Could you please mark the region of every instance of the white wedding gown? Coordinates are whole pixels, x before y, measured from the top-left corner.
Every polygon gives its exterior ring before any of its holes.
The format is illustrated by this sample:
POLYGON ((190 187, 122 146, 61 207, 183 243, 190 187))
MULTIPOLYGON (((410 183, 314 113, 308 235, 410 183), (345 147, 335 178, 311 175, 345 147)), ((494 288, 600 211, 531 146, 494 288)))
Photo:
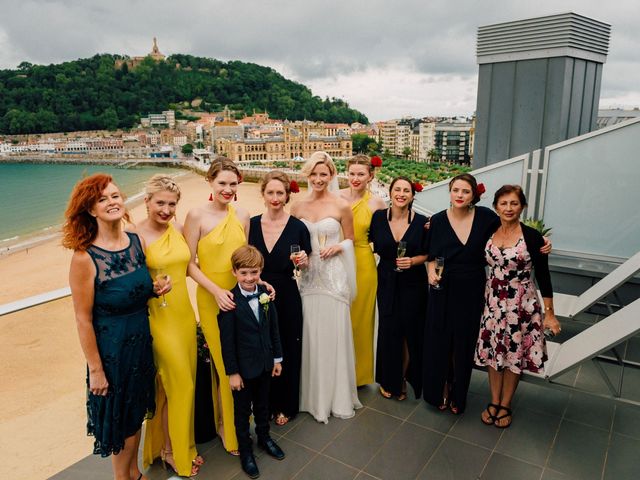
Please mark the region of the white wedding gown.
POLYGON ((343 253, 324 260, 319 258, 319 234, 327 235, 325 246, 337 244, 341 239, 341 225, 335 218, 328 217, 313 223, 302 218, 310 233, 312 245, 309 267, 303 271, 299 285, 303 309, 303 329, 300 394, 300 410, 309 412, 317 421, 327 423, 330 415, 341 418, 353 417, 356 409, 362 406, 357 396, 354 351, 350 313, 350 303, 355 294, 355 265, 350 241, 343 242, 343 253))

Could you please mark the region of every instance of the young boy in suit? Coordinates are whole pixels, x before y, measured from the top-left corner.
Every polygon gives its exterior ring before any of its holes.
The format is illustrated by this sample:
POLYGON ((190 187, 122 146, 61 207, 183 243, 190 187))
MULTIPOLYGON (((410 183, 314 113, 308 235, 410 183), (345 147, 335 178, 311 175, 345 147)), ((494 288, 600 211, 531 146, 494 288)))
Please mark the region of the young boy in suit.
POLYGON ((236 308, 230 311, 221 311, 218 316, 223 360, 233 394, 234 404, 234 421, 243 471, 251 478, 258 478, 259 472, 253 453, 249 425, 250 416, 253 410, 259 446, 271 456, 281 461, 286 455, 269 435, 269 408, 268 404, 270 380, 272 376, 279 376, 281 372, 282 352, 278 329, 277 312, 264 288, 258 285, 264 261, 261 253, 253 246, 245 245, 234 251, 231 258, 233 273, 237 280, 237 285, 231 290, 236 308))

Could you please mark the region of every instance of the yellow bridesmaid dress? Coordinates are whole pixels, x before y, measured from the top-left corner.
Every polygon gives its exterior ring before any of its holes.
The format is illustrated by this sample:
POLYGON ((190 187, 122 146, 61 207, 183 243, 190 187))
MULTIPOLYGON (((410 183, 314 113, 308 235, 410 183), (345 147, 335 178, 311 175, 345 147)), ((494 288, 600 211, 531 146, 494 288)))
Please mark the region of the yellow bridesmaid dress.
MULTIPOLYGON (((214 405, 214 415, 216 426, 220 425, 221 414, 224 428, 224 444, 227 451, 237 450, 238 446, 234 423, 234 413, 232 392, 229 383, 229 379, 225 372, 221 351, 220 334, 217 319, 219 308, 213 295, 199 285, 197 291, 197 302, 201 327, 211 352, 216 375, 212 372, 212 389, 214 405)), ((247 243, 244 227, 237 217, 233 207, 229 205, 227 216, 206 235, 199 240, 197 248, 197 253, 200 269, 208 278, 221 288, 229 290, 236 284, 236 280, 232 273, 231 260, 232 253, 241 246, 247 243)))
POLYGON ((368 234, 372 216, 368 203, 371 197, 371 193, 367 192, 360 200, 352 205, 354 225, 354 245, 356 264, 356 273, 357 295, 351 304, 351 316, 355 354, 356 382, 358 386, 370 384, 374 382, 374 351, 373 347, 377 280, 377 274, 375 260, 368 238, 368 234))
POLYGON ((172 291, 165 295, 167 306, 161 307, 162 297, 149 300, 149 317, 154 357, 158 373, 156 381, 156 414, 153 419, 147 421, 143 451, 143 462, 146 469, 159 456, 164 444, 161 412, 166 402, 168 406, 168 425, 174 459, 179 475, 190 476, 192 461, 197 455, 194 437, 194 401, 197 347, 196 342, 196 318, 187 292, 186 276, 190 255, 188 246, 181 233, 170 224, 167 229, 157 240, 147 245, 146 260, 152 276, 159 270, 171 276, 172 291))

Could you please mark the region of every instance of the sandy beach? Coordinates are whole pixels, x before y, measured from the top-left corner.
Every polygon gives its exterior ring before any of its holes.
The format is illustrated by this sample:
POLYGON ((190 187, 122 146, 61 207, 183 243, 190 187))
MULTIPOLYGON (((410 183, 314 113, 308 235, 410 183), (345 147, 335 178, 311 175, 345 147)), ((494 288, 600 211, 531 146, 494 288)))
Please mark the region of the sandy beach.
MULTIPOLYGON (((78 342, 71 300, 66 298, 54 302, 2 317, 0 335, 0 405, 0 455, 4 478, 47 478, 90 454, 92 450, 93 439, 86 436, 85 383, 85 361, 78 342)), ((62 248, 59 238, 0 258, 0 304, 6 303, 67 286, 68 271, 71 252, 62 248)), ((207 201, 210 189, 202 176, 191 173, 180 178, 182 193, 177 215, 178 221, 183 222, 188 209, 207 201)), ((254 215, 264 211, 258 184, 242 183, 239 188, 237 204, 247 209, 254 215)), ((134 221, 143 219, 146 214, 144 204, 139 204, 130 211, 134 221)))

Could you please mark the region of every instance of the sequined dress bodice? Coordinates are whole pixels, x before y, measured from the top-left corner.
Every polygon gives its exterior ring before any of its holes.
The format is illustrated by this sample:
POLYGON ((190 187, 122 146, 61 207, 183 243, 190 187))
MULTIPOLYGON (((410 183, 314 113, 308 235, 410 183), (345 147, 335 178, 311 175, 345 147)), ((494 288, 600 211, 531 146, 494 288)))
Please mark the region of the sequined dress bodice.
POLYGON ((319 252, 322 248, 320 244, 321 235, 326 235, 325 248, 338 243, 342 240, 341 223, 332 217, 327 217, 316 222, 312 222, 302 219, 310 233, 312 248, 309 268, 303 270, 299 285, 301 295, 316 294, 323 294, 330 295, 346 303, 350 303, 350 288, 348 284, 347 274, 343 263, 338 255, 325 259, 319 258, 319 252))

